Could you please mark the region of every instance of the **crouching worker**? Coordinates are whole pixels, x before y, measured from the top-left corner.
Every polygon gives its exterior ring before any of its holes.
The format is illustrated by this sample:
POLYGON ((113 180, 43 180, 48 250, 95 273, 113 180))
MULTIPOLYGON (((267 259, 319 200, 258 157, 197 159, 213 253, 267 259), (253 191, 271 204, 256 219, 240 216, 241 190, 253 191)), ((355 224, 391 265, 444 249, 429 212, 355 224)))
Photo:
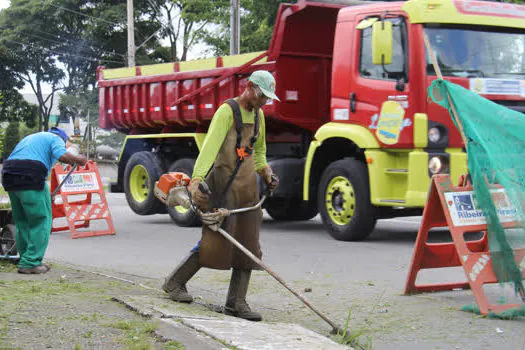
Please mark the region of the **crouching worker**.
POLYGON ((66 163, 83 165, 87 162, 84 156, 72 154, 65 149, 68 137, 65 131, 59 128, 52 128, 47 132, 39 132, 25 137, 19 142, 3 165, 2 172, 2 183, 9 196, 16 228, 15 240, 20 257, 18 272, 24 274, 44 274, 51 268, 42 262, 47 248, 52 227, 52 217, 51 194, 45 181, 51 169, 57 160, 66 163))
MULTIPOLYGON (((201 151, 197 159, 191 181, 188 188, 195 205, 204 212, 214 208, 234 209, 253 206, 259 201, 256 172, 264 179, 270 190, 274 190, 278 184, 278 180, 266 162, 265 121, 263 112, 259 109, 271 99, 279 100, 275 94, 275 80, 268 71, 256 71, 250 75, 247 86, 239 97, 228 100, 218 108, 213 118, 201 151), (211 193, 203 193, 198 187, 205 177, 211 193)), ((247 292, 252 269, 260 267, 220 234, 203 225, 201 241, 166 279, 163 289, 173 301, 192 303, 193 299, 186 289, 186 283, 203 267, 225 270, 232 268, 231 279, 225 307, 225 314, 259 322, 262 318, 259 313, 252 311, 246 301, 247 292)), ((259 241, 259 231, 263 212, 259 209, 227 217, 221 227, 231 235, 258 258, 262 256, 259 241)))

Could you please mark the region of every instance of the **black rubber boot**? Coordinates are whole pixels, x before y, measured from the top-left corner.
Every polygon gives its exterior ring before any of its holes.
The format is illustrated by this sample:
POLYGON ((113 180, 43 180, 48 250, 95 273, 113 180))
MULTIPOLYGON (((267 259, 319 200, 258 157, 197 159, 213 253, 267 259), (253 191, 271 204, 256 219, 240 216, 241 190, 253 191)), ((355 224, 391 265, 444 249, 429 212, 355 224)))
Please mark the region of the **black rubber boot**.
POLYGON ((241 318, 252 321, 261 321, 263 317, 259 313, 252 311, 246 301, 246 297, 251 274, 251 270, 247 270, 233 269, 226 303, 224 312, 225 314, 241 318))
POLYGON ((187 292, 186 284, 200 269, 199 257, 198 252, 192 252, 181 261, 181 262, 165 280, 164 284, 162 285, 162 289, 166 292, 171 300, 179 302, 191 303, 193 301, 193 297, 187 292))

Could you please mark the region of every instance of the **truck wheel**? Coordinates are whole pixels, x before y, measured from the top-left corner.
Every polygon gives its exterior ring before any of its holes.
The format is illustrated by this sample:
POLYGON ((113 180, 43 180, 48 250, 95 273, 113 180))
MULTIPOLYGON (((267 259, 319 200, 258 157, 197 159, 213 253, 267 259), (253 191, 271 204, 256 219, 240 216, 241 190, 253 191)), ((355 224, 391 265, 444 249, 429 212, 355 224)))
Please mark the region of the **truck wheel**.
MULTIPOLYGON (((201 223, 198 217, 193 210, 187 209, 181 206, 175 207, 168 207, 167 209, 168 213, 173 221, 179 226, 186 227, 191 227, 200 226, 201 223)), ((191 177, 194 168, 195 160, 186 158, 175 161, 171 166, 168 171, 171 172, 181 172, 191 177)))
POLYGON ((265 204, 265 208, 270 216, 277 221, 304 221, 309 220, 316 216, 318 212, 317 207, 314 203, 308 202, 306 203, 300 199, 268 198, 265 204))
POLYGON ((318 195, 318 206, 324 224, 333 238, 344 241, 357 241, 362 240, 371 234, 375 226, 377 219, 376 210, 370 201, 369 183, 367 170, 365 164, 353 158, 348 158, 334 162, 323 173, 320 183, 318 195))
POLYGON ((0 236, 0 254, 3 255, 13 256, 18 255, 15 238, 16 229, 14 224, 6 224, 2 230, 0 236))
POLYGON ((124 174, 124 190, 128 204, 135 213, 141 215, 150 215, 165 211, 165 207, 154 195, 154 190, 155 182, 158 181, 163 172, 161 160, 156 154, 145 151, 133 154, 130 158, 126 166, 124 174))

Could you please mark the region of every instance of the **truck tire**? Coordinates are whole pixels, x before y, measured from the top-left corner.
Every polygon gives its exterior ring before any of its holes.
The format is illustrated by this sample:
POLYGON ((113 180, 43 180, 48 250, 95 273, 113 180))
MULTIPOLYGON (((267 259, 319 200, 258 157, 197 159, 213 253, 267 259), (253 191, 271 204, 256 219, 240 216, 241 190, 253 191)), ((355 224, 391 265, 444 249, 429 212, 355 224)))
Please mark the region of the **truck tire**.
MULTIPOLYGON (((201 225, 200 219, 193 210, 187 209, 180 206, 176 207, 168 207, 167 209, 168 213, 173 221, 179 226, 186 227, 196 227, 201 225)), ((169 168, 168 172, 181 172, 191 177, 194 168, 195 160, 187 158, 176 160, 169 168)))
POLYGON ((16 230, 15 225, 11 224, 7 224, 2 228, 0 236, 0 255, 14 256, 18 255, 17 247, 16 245, 15 236, 16 230))
POLYGON ((368 174, 367 169, 364 163, 353 158, 345 158, 345 159, 334 162, 323 172, 320 183, 318 195, 318 206, 323 223, 333 238, 343 241, 356 241, 363 240, 371 234, 375 226, 377 219, 376 208, 370 203, 370 196, 368 174))
POLYGON ((124 190, 128 204, 135 213, 141 215, 152 215, 158 213, 166 212, 165 205, 156 198, 154 194, 154 188, 155 184, 159 179, 163 172, 162 164, 159 157, 154 153, 145 151, 141 151, 132 155, 127 163, 124 174, 124 190))
POLYGON ((318 212, 317 207, 315 203, 305 202, 300 199, 292 198, 293 199, 283 198, 268 198, 265 204, 265 209, 272 218, 277 221, 304 221, 309 220, 316 216, 318 212))

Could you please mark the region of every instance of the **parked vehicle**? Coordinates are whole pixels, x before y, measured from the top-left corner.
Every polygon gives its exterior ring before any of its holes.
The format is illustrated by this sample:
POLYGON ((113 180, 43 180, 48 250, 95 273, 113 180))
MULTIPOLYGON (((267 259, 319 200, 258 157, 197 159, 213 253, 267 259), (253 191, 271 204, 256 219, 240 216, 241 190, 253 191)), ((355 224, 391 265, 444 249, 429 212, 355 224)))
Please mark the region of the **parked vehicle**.
POLYGON ((357 6, 304 1, 280 6, 269 49, 265 52, 147 66, 113 69, 98 68, 98 80, 100 107, 100 126, 105 129, 115 129, 128 134, 120 156, 118 178, 111 190, 124 190, 129 205, 137 214, 146 215, 168 212, 176 223, 183 226, 194 225, 198 222, 192 213, 176 208, 168 209, 154 198, 153 184, 165 171, 181 171, 190 174, 214 112, 225 99, 239 94, 244 88, 250 73, 260 68, 270 71, 275 75, 280 102, 270 102, 263 109, 266 116, 268 156, 282 183, 274 196, 265 203, 266 211, 276 220, 307 220, 320 213, 325 227, 336 240, 362 240, 372 232, 378 219, 420 214, 426 201, 432 174, 449 173, 455 180, 467 171, 466 158, 461 138, 447 111, 430 102, 426 91, 436 76, 424 44, 424 34, 428 37, 445 78, 507 107, 525 112, 525 6, 493 2, 438 0, 411 0, 406 2, 365 2, 357 6))

